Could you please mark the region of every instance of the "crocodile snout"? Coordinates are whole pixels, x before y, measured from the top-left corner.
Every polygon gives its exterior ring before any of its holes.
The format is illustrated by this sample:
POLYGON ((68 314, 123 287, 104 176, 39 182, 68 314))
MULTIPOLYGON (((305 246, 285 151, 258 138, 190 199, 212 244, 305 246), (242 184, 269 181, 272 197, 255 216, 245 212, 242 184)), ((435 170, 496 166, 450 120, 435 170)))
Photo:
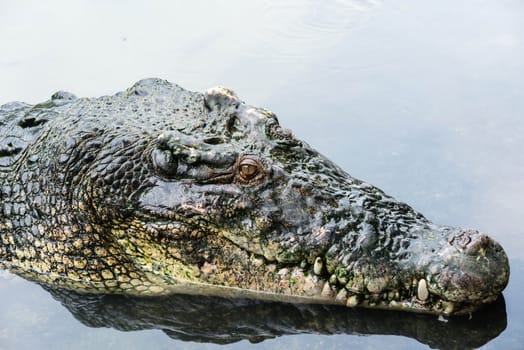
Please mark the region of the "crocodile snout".
MULTIPOLYGON (((444 248, 440 254, 443 258, 437 273, 433 275, 430 290, 448 301, 463 303, 484 303, 493 301, 507 285, 509 277, 509 267, 508 258, 501 245, 486 234, 473 230, 458 230, 448 235, 448 246, 444 248)), ((432 266, 435 271, 436 266, 432 266)))

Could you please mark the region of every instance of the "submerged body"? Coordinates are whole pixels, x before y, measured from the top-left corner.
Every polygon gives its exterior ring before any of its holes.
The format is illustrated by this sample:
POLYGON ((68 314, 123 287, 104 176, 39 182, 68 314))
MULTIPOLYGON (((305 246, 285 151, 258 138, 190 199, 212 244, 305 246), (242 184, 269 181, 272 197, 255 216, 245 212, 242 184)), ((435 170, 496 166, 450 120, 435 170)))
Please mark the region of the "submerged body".
POLYGON ((14 102, 0 107, 0 265, 24 277, 53 286, 87 292, 157 295, 180 293, 242 296, 270 299, 363 306, 448 314, 469 312, 498 298, 509 278, 508 258, 499 244, 481 232, 435 225, 404 203, 400 203, 373 186, 352 177, 280 126, 274 113, 244 104, 227 88, 213 88, 205 94, 190 92, 160 79, 147 79, 116 95, 92 99, 78 99, 69 93, 56 93, 49 102, 34 106, 14 102))

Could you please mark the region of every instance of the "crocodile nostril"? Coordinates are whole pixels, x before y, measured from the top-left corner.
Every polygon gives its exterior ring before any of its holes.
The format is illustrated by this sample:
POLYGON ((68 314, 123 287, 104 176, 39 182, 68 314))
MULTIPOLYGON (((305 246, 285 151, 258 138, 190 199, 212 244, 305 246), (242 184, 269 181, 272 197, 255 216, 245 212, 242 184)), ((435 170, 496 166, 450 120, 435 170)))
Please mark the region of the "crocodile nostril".
POLYGON ((465 234, 464 234, 457 240, 457 244, 463 249, 466 249, 468 245, 471 241, 471 237, 469 235, 465 234))
POLYGON ((486 235, 477 231, 471 230, 463 230, 449 236, 448 242, 462 251, 468 254, 473 254, 482 253, 482 249, 488 246, 491 239, 486 235))

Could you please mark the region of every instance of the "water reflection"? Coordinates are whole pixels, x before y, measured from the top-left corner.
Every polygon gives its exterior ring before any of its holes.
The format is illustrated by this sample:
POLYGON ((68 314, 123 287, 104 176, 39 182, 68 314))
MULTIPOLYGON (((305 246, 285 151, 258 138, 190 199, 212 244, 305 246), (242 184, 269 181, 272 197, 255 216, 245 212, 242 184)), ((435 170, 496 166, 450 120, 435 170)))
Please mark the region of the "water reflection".
POLYGON ((260 342, 266 339, 293 334, 345 334, 368 335, 374 334, 391 335, 399 335, 412 338, 433 348, 446 349, 476 348, 496 337, 506 328, 506 314, 505 303, 502 297, 495 303, 468 317, 456 317, 444 320, 431 315, 360 309, 350 309, 342 307, 318 305, 290 304, 239 299, 183 295, 176 295, 159 298, 143 298, 114 295, 86 295, 64 290, 47 288, 51 295, 70 311, 74 317, 89 327, 109 327, 123 331, 132 331, 148 329, 160 329, 171 338, 186 341, 226 344, 244 340, 252 342, 260 342))

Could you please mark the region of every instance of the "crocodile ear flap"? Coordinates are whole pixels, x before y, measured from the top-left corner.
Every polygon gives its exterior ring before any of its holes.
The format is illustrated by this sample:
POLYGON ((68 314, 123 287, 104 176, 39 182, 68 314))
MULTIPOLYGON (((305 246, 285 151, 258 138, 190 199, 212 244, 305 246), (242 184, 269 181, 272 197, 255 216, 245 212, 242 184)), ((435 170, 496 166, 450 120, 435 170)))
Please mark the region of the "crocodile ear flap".
POLYGON ((0 140, 0 166, 8 166, 15 162, 19 158, 21 151, 27 147, 27 143, 19 138, 13 137, 7 137, 0 140))
POLYGON ((216 111, 218 112, 229 108, 233 108, 235 109, 242 103, 239 99, 237 95, 230 89, 223 87, 220 86, 209 89, 204 95, 205 104, 206 108, 210 111, 216 111))
POLYGON ((158 174, 168 178, 173 178, 176 176, 178 164, 177 158, 175 156, 171 151, 167 150, 162 150, 157 148, 152 151, 151 155, 151 159, 155 170, 158 174))

